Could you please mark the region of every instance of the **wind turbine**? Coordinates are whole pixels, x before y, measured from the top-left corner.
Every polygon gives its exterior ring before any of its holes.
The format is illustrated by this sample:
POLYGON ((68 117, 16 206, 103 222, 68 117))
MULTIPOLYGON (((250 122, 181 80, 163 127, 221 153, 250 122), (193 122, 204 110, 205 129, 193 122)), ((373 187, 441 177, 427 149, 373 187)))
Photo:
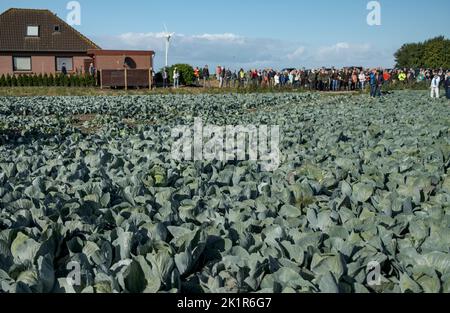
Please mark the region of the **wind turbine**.
POLYGON ((165 60, 165 66, 167 69, 168 65, 168 58, 170 43, 171 38, 176 34, 168 32, 166 25, 165 23, 164 26, 165 31, 163 34, 163 35, 166 40, 165 60))

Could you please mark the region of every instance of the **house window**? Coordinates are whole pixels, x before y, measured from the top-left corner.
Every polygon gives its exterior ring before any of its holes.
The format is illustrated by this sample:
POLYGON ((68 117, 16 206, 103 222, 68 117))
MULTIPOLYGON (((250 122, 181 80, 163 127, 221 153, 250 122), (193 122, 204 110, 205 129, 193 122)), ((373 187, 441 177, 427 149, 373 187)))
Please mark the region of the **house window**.
POLYGON ((54 25, 54 32, 60 32, 60 28, 61 30, 60 26, 61 25, 54 25))
POLYGON ((27 36, 30 37, 39 37, 39 26, 28 26, 27 29, 27 36))
POLYGON ((31 63, 31 57, 14 57, 13 60, 13 70, 16 71, 30 71, 32 70, 31 63))
POLYGON ((65 65, 67 71, 73 71, 73 58, 71 57, 56 57, 56 70, 61 73, 63 65, 65 65))

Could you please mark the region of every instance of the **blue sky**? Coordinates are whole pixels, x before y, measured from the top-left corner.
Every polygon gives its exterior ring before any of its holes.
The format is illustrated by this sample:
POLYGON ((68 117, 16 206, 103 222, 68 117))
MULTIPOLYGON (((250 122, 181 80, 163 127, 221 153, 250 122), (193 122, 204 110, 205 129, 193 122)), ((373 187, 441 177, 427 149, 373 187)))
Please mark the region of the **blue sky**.
MULTIPOLYGON (((240 67, 255 67, 270 66, 276 67, 293 66, 297 67, 361 65, 390 67, 394 64, 393 53, 402 43, 420 41, 439 35, 450 37, 448 22, 450 9, 450 0, 379 0, 381 7, 381 26, 369 26, 366 21, 369 12, 366 7, 370 0, 229 0, 225 1, 209 0, 135 0, 119 1, 97 0, 79 0, 81 7, 81 25, 75 27, 104 48, 125 49, 151 49, 156 51, 156 64, 160 67, 163 63, 164 40, 160 37, 165 22, 170 31, 176 32, 170 52, 170 63, 183 62, 199 65, 207 64, 240 67)), ((65 8, 69 0, 1 0, 0 11, 13 7, 36 8, 48 8, 64 19, 69 11, 65 8)))

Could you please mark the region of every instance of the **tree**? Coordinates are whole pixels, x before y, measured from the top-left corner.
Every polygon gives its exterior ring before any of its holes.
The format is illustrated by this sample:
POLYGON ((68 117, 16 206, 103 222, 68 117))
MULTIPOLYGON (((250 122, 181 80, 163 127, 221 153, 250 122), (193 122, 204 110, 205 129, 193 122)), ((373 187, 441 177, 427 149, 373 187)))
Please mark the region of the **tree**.
POLYGON ((429 68, 443 68, 450 69, 450 40, 446 40, 444 36, 440 36, 432 39, 425 42, 424 57, 425 66, 429 68))
POLYGON ((395 54, 396 62, 398 67, 403 68, 407 67, 412 68, 419 68, 424 67, 424 62, 423 58, 424 52, 424 45, 421 43, 413 43, 409 44, 404 44, 395 54))
POLYGON ((441 36, 425 41, 426 42, 404 44, 395 54, 396 66, 398 67, 421 68, 421 67, 438 69, 436 68, 450 68, 450 41, 443 36, 441 36))

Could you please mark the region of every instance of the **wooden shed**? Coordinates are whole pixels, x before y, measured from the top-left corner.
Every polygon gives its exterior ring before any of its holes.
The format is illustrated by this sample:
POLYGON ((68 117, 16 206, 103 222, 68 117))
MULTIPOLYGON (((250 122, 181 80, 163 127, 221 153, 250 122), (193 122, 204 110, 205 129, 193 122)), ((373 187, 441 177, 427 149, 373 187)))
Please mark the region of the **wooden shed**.
POLYGON ((101 88, 108 87, 123 87, 126 89, 129 87, 151 87, 153 82, 152 72, 153 70, 153 61, 154 51, 117 50, 88 50, 88 55, 92 57, 94 66, 97 71, 101 88))

